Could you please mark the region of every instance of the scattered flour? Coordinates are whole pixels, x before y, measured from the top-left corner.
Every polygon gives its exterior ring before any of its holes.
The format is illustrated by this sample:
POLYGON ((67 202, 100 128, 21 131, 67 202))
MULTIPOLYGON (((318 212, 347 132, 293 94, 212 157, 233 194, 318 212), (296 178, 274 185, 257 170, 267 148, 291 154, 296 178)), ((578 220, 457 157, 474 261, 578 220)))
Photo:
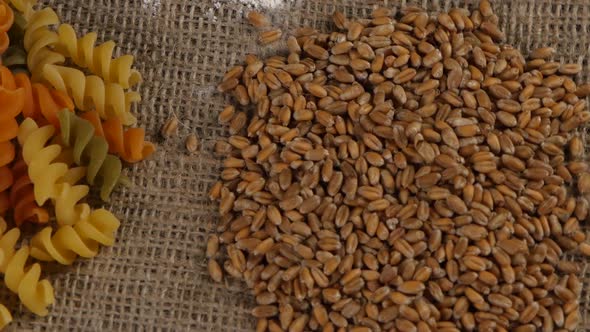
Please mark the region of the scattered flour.
POLYGON ((161 6, 161 1, 159 0, 141 0, 142 7, 151 12, 151 14, 155 16, 155 15, 159 14, 159 13, 161 6))
POLYGON ((246 4, 254 5, 256 7, 260 7, 268 9, 276 8, 282 5, 287 1, 285 0, 236 0, 239 2, 246 4))
POLYGON ((288 0, 214 0, 214 6, 218 7, 219 5, 229 3, 239 3, 252 6, 256 8, 265 9, 273 9, 281 7, 286 4, 288 0))

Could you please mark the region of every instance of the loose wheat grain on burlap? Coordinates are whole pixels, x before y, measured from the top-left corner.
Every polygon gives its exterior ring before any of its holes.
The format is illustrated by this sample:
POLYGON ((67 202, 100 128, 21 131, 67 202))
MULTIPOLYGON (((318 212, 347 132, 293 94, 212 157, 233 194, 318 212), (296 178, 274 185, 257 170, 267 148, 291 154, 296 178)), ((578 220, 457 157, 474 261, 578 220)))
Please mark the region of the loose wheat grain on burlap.
MULTIPOLYGON (((128 170, 135 187, 117 191, 108 207, 122 219, 115 248, 102 250, 96 259, 79 261, 70 268, 49 267, 49 277, 55 286, 56 302, 47 318, 33 317, 18 305, 15 296, 4 296, 14 309, 15 321, 10 330, 55 331, 129 331, 159 330, 182 331, 252 331, 255 323, 249 316, 252 300, 241 283, 229 280, 225 285, 212 284, 207 274, 204 248, 207 235, 217 221, 216 207, 205 197, 209 186, 217 180, 220 163, 211 153, 214 141, 226 132, 215 121, 224 104, 224 97, 216 93, 214 88, 226 69, 242 60, 246 53, 272 54, 273 48, 260 49, 255 45, 256 33, 245 21, 243 16, 254 7, 271 14, 274 23, 287 31, 306 24, 321 29, 330 29, 330 16, 336 8, 348 14, 366 17, 375 5, 383 5, 398 10, 406 4, 422 5, 433 12, 466 5, 464 1, 428 1, 227 0, 45 0, 59 13, 63 21, 72 23, 79 32, 98 31, 100 40, 115 39, 120 46, 118 51, 135 54, 137 67, 145 77, 140 91, 144 99, 137 110, 139 122, 160 145, 156 156, 128 170), (159 140, 158 131, 163 122, 174 113, 182 123, 178 137, 164 141, 159 140), (192 156, 185 155, 182 139, 192 132, 197 133, 203 142, 202 153, 192 156)), ((525 52, 546 45, 557 47, 560 60, 581 63, 585 69, 579 80, 589 80, 590 68, 587 59, 590 43, 590 4, 587 0, 495 1, 494 6, 509 43, 525 52)), ((584 317, 580 330, 590 329, 590 297, 588 268, 583 267, 584 290, 581 302, 584 317)))

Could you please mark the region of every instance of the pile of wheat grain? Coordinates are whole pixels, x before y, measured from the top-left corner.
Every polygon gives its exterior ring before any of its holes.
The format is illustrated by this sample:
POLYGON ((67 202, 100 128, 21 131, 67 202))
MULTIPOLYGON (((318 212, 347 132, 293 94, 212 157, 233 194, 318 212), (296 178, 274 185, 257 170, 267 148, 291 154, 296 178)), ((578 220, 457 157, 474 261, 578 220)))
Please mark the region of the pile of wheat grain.
MULTIPOLYGON (((537 49, 526 60, 519 50, 500 43, 504 36, 487 0, 472 11, 457 8, 433 17, 418 8, 406 8, 397 21, 386 8, 376 9, 369 19, 349 19, 340 13, 333 15, 337 30, 326 34, 304 27, 288 38, 289 56, 276 56, 263 60, 249 55, 245 65, 230 69, 218 89, 233 96, 234 103, 220 112, 219 121, 229 126, 230 137, 216 145, 215 152, 224 157, 220 181, 211 190, 211 198, 219 200, 220 223, 207 245, 211 278, 221 282, 224 273, 246 281, 258 304, 251 313, 258 318, 257 331, 501 331, 574 330, 579 323, 580 265, 565 259, 566 252, 590 253, 580 222, 588 217, 590 178, 579 127, 590 119, 584 98, 590 93, 590 85, 577 85, 571 78, 582 70, 580 65, 554 62, 552 48, 537 49), (227 254, 217 253, 221 245, 227 254)), ((262 43, 276 40, 283 34, 269 29, 262 43)), ((256 23, 269 23, 259 14, 250 17, 256 23)))

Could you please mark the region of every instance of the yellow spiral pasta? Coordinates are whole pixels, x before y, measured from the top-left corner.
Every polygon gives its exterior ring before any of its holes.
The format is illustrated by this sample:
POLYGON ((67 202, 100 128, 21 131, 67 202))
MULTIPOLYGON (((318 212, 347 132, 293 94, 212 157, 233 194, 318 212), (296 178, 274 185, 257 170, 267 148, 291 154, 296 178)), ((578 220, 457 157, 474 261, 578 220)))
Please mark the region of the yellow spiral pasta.
POLYGON ((52 235, 53 231, 52 227, 46 227, 33 237, 31 241, 31 256, 42 261, 56 261, 61 264, 66 265, 72 264, 77 257, 91 258, 97 256, 100 245, 109 246, 113 246, 115 239, 115 234, 120 225, 119 221, 113 214, 101 208, 90 213, 88 217, 80 220, 72 226, 68 225, 62 226, 52 235))
POLYGON ((70 24, 61 24, 58 29, 58 34, 59 42, 56 47, 56 51, 68 58, 71 58, 76 65, 82 68, 88 68, 93 74, 101 77, 107 83, 115 83, 119 84, 126 89, 135 85, 141 81, 141 74, 136 70, 132 69, 134 58, 132 55, 125 55, 113 59, 113 54, 116 44, 112 41, 108 41, 96 47, 97 34, 93 32, 87 34, 80 38, 78 38, 74 29, 70 24))
POLYGON ((45 64, 62 64, 66 61, 64 55, 54 51, 53 48, 59 41, 59 36, 49 28, 60 23, 59 18, 55 12, 50 8, 45 8, 36 12, 29 18, 25 31, 23 43, 27 53, 27 62, 29 69, 33 75, 33 80, 38 80, 40 72, 45 64))
POLYGON ((87 77, 82 71, 72 68, 50 64, 46 64, 43 68, 41 78, 46 81, 57 90, 67 93, 73 98, 77 108, 83 111, 89 111, 95 109, 103 119, 120 118, 124 125, 131 125, 136 122, 136 118, 131 113, 131 108, 132 104, 141 100, 139 93, 131 91, 126 92, 120 84, 112 83, 106 83, 100 77, 92 75, 87 77))
MULTIPOLYGON (((0 217, 0 231, 2 235, 0 239, 0 272, 4 273, 5 283, 8 289, 17 294, 24 306, 32 312, 40 316, 46 316, 48 313, 47 307, 54 303, 54 293, 53 288, 47 279, 39 280, 41 272, 41 268, 38 263, 28 266, 26 264, 30 250, 28 247, 23 247, 16 251, 15 246, 20 236, 20 231, 17 227, 6 232, 7 228, 6 222, 0 217)), ((10 314, 6 308, 0 308, 0 324, 5 323, 10 316, 10 314)))
POLYGON ((86 204, 77 203, 88 194, 89 190, 88 186, 82 185, 73 185, 71 179, 77 180, 79 175, 75 171, 71 171, 66 163, 57 161, 62 154, 62 149, 58 144, 46 145, 54 135, 56 129, 50 125, 39 128, 33 119, 26 118, 19 128, 18 138, 23 150, 23 158, 29 167, 29 176, 34 186, 34 194, 37 204, 41 206, 50 199, 54 203, 57 222, 61 225, 72 225, 82 219, 87 218, 90 213, 90 207, 86 204))

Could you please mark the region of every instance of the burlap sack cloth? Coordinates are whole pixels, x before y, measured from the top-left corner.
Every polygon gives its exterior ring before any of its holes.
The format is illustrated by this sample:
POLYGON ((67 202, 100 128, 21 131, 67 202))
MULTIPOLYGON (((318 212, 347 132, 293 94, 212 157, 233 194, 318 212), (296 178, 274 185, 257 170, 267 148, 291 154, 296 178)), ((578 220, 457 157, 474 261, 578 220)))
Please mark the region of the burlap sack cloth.
MULTIPOLYGON (((102 250, 94 260, 80 260, 71 267, 48 267, 48 276, 55 286, 56 302, 47 318, 34 317, 19 305, 14 295, 3 296, 14 310, 15 322, 8 330, 55 331, 252 331, 255 323, 248 315, 253 302, 242 283, 229 280, 225 285, 213 284, 208 277, 204 249, 207 235, 217 221, 216 206, 205 197, 209 187, 217 179, 220 163, 212 154, 213 141, 226 133, 217 123, 217 115, 224 105, 224 97, 215 92, 215 88, 226 69, 242 60, 245 54, 255 52, 269 54, 275 51, 270 47, 260 49, 256 44, 256 32, 245 22, 244 15, 253 7, 270 14, 275 25, 289 31, 304 24, 326 30, 336 7, 350 15, 368 16, 374 5, 384 5, 398 10, 407 3, 421 5, 434 12, 456 6, 465 6, 464 1, 414 1, 244 0, 53 0, 45 2, 58 12, 64 22, 72 23, 79 32, 97 31, 100 40, 115 39, 120 47, 118 51, 137 55, 136 65, 145 77, 140 91, 144 99, 137 111, 139 122, 159 145, 159 151, 154 157, 129 169, 128 174, 135 184, 133 188, 117 190, 109 207, 121 218, 122 223, 115 248, 102 250), (158 136, 159 127, 174 113, 181 122, 178 136, 164 141, 158 136), (197 133, 203 143, 201 153, 190 156, 185 153, 184 139, 191 132, 197 133)), ((506 0, 493 3, 509 43, 525 52, 546 45, 558 48, 559 59, 583 64, 584 71, 579 80, 589 80, 590 68, 587 59, 590 42, 590 0, 506 0)), ((579 330, 590 330, 589 277, 585 266, 583 270, 584 291, 581 301, 584 318, 579 330)))

